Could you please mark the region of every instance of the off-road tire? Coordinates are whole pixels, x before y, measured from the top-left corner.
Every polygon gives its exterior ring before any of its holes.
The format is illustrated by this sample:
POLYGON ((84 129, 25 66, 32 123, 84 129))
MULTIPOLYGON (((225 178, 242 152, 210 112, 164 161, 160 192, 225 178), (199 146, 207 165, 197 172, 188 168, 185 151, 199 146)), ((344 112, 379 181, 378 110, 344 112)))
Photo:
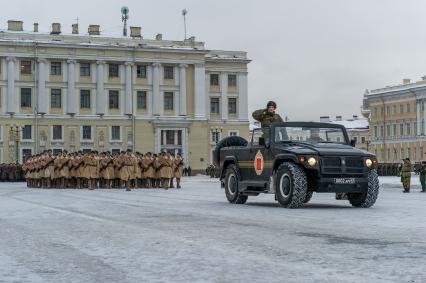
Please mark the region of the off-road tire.
POLYGON ((239 186, 240 176, 238 171, 235 165, 229 165, 226 170, 225 175, 225 194, 227 199, 230 203, 237 204, 244 204, 247 200, 248 196, 242 195, 239 191, 239 186))
POLYGON ((313 192, 307 192, 306 195, 305 199, 303 203, 308 203, 311 199, 313 195, 313 192))
POLYGON ((216 167, 220 167, 220 152, 221 148, 235 146, 246 146, 248 145, 248 141, 241 137, 237 136, 231 136, 225 138, 218 142, 213 153, 213 163, 216 167))
POLYGON ((279 166, 277 170, 275 186, 276 186, 276 198, 279 203, 283 206, 287 208, 297 208, 302 207, 307 195, 307 179, 305 171, 300 166, 293 163, 288 162, 284 162, 279 166))
POLYGON ((368 208, 374 205, 377 199, 379 191, 379 183, 378 174, 376 169, 373 169, 369 171, 368 176, 368 188, 366 192, 360 193, 356 193, 348 194, 348 199, 352 206, 357 207, 364 208, 368 208))

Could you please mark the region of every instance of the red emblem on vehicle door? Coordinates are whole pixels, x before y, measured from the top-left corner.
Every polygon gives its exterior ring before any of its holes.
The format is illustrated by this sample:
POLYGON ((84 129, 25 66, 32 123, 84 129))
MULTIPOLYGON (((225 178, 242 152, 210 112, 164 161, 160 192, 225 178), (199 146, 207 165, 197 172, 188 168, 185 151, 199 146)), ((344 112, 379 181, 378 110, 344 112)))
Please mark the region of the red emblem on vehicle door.
POLYGON ((263 171, 264 165, 264 161, 263 156, 260 150, 259 150, 256 155, 255 157, 254 164, 254 168, 257 175, 261 175, 263 171))

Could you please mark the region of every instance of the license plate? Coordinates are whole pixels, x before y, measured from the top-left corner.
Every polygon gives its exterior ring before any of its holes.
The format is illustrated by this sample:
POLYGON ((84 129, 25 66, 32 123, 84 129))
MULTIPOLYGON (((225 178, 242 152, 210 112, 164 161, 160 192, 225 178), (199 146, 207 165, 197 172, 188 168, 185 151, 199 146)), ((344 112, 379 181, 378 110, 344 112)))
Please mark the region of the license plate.
POLYGON ((355 178, 336 178, 334 179, 335 183, 336 184, 355 184, 355 178))

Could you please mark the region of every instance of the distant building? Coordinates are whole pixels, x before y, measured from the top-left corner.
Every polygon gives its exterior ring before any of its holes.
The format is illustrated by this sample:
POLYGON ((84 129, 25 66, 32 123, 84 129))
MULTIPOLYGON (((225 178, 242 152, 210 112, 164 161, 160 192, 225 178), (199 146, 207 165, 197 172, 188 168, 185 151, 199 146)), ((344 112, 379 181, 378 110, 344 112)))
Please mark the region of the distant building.
POLYGON ((404 79, 402 84, 394 86, 389 86, 365 92, 363 102, 363 113, 369 118, 370 122, 371 146, 378 157, 380 162, 392 163, 399 162, 404 158, 408 157, 413 162, 418 162, 424 159, 424 155, 426 144, 425 128, 426 110, 425 112, 426 98, 426 77, 423 77, 421 81, 416 82, 412 82, 408 79, 404 79))
POLYGON ((368 119, 364 118, 360 118, 356 115, 352 115, 354 116, 350 119, 343 120, 341 116, 336 116, 336 120, 331 120, 329 116, 320 117, 321 122, 327 122, 343 125, 346 129, 348 133, 349 138, 356 141, 356 147, 363 150, 371 151, 370 140, 369 124, 368 119))

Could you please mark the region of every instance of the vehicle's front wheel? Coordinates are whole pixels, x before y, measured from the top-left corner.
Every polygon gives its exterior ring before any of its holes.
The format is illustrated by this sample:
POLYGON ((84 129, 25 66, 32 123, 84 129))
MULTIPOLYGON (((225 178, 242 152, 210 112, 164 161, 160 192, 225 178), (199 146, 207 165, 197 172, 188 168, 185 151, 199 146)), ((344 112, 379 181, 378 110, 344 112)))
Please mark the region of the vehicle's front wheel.
POLYGON ((227 200, 231 203, 236 204, 244 204, 247 200, 248 197, 243 195, 239 192, 239 185, 240 177, 237 169, 235 165, 231 165, 227 167, 225 175, 225 192, 227 200))
POLYGON ((279 203, 283 206, 289 208, 298 208, 302 206, 306 199, 307 195, 307 178, 304 170, 299 166, 295 164, 288 162, 283 162, 278 168, 276 176, 276 197, 279 203))
POLYGON ((374 205, 377 199, 379 191, 379 181, 378 174, 376 169, 373 169, 369 171, 368 176, 368 186, 367 191, 366 191, 362 193, 356 193, 348 194, 348 199, 352 206, 364 208, 368 208, 374 205))

